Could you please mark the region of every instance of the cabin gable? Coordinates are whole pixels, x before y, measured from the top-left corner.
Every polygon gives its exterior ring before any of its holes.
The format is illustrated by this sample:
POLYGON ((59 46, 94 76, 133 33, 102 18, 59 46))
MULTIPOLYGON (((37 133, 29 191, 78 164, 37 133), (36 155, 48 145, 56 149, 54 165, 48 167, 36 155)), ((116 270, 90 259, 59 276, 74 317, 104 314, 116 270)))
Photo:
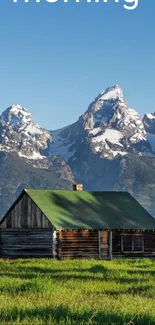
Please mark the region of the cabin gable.
POLYGON ((0 225, 0 228, 15 229, 27 229, 31 228, 36 229, 52 229, 53 227, 52 223, 51 223, 47 217, 33 201, 31 197, 24 191, 21 195, 16 201, 6 214, 0 225))
POLYGON ((19 197, 12 206, 6 214, 2 221, 0 225, 0 257, 9 257, 13 258, 24 257, 52 257, 55 255, 54 240, 54 234, 55 228, 49 220, 39 208, 33 201, 31 197, 24 191, 23 191, 19 197))

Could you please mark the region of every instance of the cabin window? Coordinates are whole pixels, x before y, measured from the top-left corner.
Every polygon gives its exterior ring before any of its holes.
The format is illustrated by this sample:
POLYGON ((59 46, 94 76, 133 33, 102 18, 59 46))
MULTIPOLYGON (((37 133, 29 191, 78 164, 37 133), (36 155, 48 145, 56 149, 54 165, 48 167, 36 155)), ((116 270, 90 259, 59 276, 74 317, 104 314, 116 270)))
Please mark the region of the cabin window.
POLYGON ((123 245, 122 249, 123 248, 122 250, 126 252, 127 250, 127 252, 132 251, 132 236, 129 236, 126 235, 122 236, 123 243, 122 247, 123 245))
POLYGON ((144 249, 144 237, 141 235, 122 235, 121 238, 121 247, 123 252, 142 252, 144 249))

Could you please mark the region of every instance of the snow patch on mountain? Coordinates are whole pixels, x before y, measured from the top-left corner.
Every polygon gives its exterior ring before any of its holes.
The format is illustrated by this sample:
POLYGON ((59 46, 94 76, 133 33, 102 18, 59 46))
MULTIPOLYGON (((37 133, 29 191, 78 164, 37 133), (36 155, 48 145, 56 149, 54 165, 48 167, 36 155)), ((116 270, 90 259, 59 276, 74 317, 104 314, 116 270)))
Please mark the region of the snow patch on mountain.
POLYGON ((124 137, 123 136, 122 133, 116 130, 110 129, 106 129, 106 131, 102 134, 92 138, 92 142, 97 142, 97 143, 101 142, 105 142, 105 140, 107 140, 112 143, 115 144, 119 144, 120 139, 124 137))
POLYGON ((122 133, 120 131, 112 129, 107 129, 103 132, 101 132, 100 133, 99 128, 97 128, 99 132, 98 133, 94 132, 96 130, 95 129, 89 132, 89 134, 91 137, 91 143, 93 144, 94 150, 95 152, 99 152, 104 154, 104 158, 107 158, 112 159, 119 155, 124 155, 128 153, 122 148, 124 148, 122 143, 121 142, 121 141, 124 137, 122 133), (95 143, 95 148, 94 146, 95 143))
POLYGON ((136 133, 131 137, 129 138, 132 143, 136 144, 141 141, 146 141, 146 137, 145 137, 141 134, 137 132, 138 133, 136 133))
POLYGON ((110 87, 104 90, 101 94, 100 99, 105 100, 109 100, 123 97, 123 92, 120 86, 118 85, 114 85, 116 86, 110 87))
POLYGON ((22 154, 20 151, 19 154, 20 157, 32 160, 42 159, 46 158, 46 156, 42 156, 39 152, 33 151, 32 155, 27 155, 29 156, 22 154))
POLYGON ((69 140, 70 135, 70 131, 67 135, 64 135, 64 131, 70 127, 68 126, 51 132, 52 134, 52 142, 50 143, 49 150, 49 156, 60 156, 66 161, 67 161, 72 157, 74 156, 75 150, 74 145, 75 141, 74 140, 71 144, 69 140))
POLYGON ((146 117, 149 119, 155 119, 155 117, 152 113, 148 113, 147 115, 146 113, 146 117))
POLYGON ((144 140, 146 140, 146 132, 141 118, 139 114, 134 110, 130 108, 125 111, 125 112, 118 122, 117 125, 117 126, 124 134, 126 136, 130 138, 130 141, 135 143, 144 140))
POLYGON ((97 127, 89 131, 89 134, 92 135, 97 135, 100 131, 101 133, 102 128, 101 127, 97 127))

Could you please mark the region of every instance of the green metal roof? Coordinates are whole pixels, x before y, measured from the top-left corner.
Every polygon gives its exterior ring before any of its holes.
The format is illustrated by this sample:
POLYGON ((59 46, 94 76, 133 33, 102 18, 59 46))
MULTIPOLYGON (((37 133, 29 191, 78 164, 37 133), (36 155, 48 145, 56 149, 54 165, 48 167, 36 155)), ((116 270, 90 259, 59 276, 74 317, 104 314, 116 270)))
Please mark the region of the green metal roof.
POLYGON ((70 230, 79 229, 125 229, 155 230, 155 220, 128 192, 95 192, 81 191, 59 190, 25 190, 36 204, 48 218, 57 230, 70 229, 70 230))

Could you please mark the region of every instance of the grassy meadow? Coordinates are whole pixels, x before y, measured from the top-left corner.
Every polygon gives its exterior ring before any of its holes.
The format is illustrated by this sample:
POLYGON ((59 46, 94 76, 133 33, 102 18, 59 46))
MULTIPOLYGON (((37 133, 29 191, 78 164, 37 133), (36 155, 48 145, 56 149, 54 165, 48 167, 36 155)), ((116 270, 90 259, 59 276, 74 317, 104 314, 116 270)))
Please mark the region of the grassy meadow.
POLYGON ((3 325, 9 324, 14 325, 41 325, 46 324, 57 325, 128 325, 151 325, 155 324, 155 261, 150 259, 135 259, 104 261, 79 261, 61 261, 46 259, 32 259, 4 260, 0 259, 0 324, 3 325))

